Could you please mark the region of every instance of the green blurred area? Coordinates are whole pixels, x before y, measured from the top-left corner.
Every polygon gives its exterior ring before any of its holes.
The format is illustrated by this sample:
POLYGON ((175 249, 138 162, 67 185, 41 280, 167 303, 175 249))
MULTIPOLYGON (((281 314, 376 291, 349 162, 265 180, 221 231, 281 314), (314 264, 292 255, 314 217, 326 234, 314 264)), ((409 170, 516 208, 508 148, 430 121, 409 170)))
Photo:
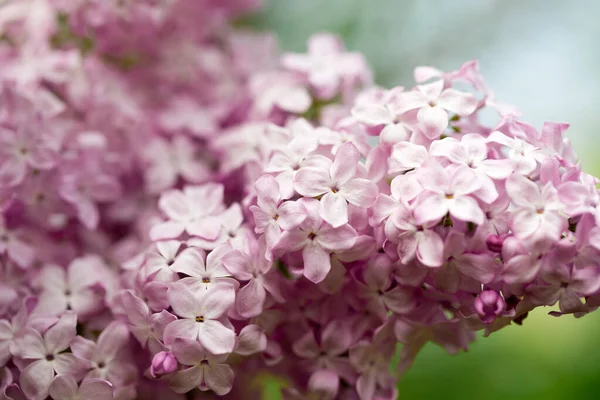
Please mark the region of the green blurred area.
MULTIPOLYGON (((341 34, 350 49, 362 51, 373 66, 378 83, 384 85, 411 84, 412 70, 416 65, 433 65, 446 69, 456 69, 462 61, 480 58, 482 71, 491 88, 496 88, 499 99, 519 106, 524 112, 524 120, 540 126, 543 120, 565 120, 573 124, 567 135, 573 142, 587 172, 600 176, 600 160, 596 155, 599 149, 597 128, 600 124, 600 114, 584 105, 600 103, 600 52, 592 52, 600 32, 600 26, 595 19, 600 12, 600 1, 584 0, 574 5, 568 2, 529 0, 458 0, 454 2, 385 0, 271 0, 263 12, 250 19, 255 27, 275 31, 283 50, 302 51, 307 37, 313 32, 326 30, 341 34)), ((442 349, 433 345, 426 346, 399 384, 400 399, 508 399, 527 400, 600 399, 600 311, 579 319, 569 316, 555 318, 547 315, 551 308, 534 310, 521 326, 512 325, 486 338, 480 337, 467 352, 451 357, 442 349)), ((272 381, 267 387, 265 399, 280 399, 277 386, 272 381)))

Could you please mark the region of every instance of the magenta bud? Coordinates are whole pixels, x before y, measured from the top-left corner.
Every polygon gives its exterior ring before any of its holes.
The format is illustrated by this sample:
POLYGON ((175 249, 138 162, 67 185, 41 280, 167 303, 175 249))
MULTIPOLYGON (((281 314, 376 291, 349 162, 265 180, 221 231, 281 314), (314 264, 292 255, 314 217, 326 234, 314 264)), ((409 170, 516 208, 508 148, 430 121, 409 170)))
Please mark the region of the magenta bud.
POLYGON ((479 294, 475 300, 474 306, 478 314, 479 314, 483 323, 492 323, 496 318, 504 313, 506 304, 502 296, 498 292, 491 290, 485 290, 479 294))
POLYGON ((486 240, 486 244, 489 250, 496 253, 500 253, 502 250, 504 241, 506 237, 493 234, 488 236, 486 240))
POLYGON ((162 351, 158 353, 153 357, 152 364, 150 368, 150 375, 154 378, 159 378, 159 377, 173 372, 177 370, 178 362, 174 355, 169 352, 162 351))

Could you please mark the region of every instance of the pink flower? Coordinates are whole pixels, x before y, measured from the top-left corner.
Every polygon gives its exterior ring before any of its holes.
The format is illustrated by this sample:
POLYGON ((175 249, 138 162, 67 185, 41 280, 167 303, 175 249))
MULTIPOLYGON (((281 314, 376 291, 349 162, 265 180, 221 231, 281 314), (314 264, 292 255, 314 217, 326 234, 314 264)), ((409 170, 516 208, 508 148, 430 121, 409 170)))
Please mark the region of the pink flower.
MULTIPOLYGON (((53 168, 56 164, 58 160, 58 156, 57 149, 46 140, 47 136, 43 135, 39 129, 41 124, 33 122, 28 126, 23 126, 16 131, 11 130, 4 128, 0 129, 0 187, 13 187, 21 183, 25 178, 28 168, 45 170, 53 168)), ((34 120, 38 117, 32 116, 31 118, 34 120)))
MULTIPOLYGON (((290 230, 296 227, 306 219, 306 215, 300 203, 293 201, 282 201, 282 197, 279 189, 279 185, 276 179, 269 175, 264 175, 255 182, 255 187, 257 194, 257 205, 249 208, 252 213, 253 213, 256 233, 265 233, 266 238, 267 248, 272 248, 281 234, 282 230, 290 230)), ((271 256, 267 253, 267 257, 271 256)))
POLYGON ((429 160, 430 156, 427 150, 424 146, 418 145, 407 141, 403 141, 395 144, 393 147, 391 156, 389 162, 389 173, 404 173, 406 172, 422 166, 429 160))
POLYGON ((434 229, 438 221, 433 221, 422 225, 417 223, 414 211, 406 206, 400 206, 395 211, 391 219, 394 225, 399 231, 396 239, 398 243, 397 251, 402 263, 407 264, 415 258, 424 265, 430 267, 438 267, 442 265, 443 261, 444 244, 442 239, 434 229))
POLYGON ((156 139, 149 144, 145 149, 144 155, 149 166, 145 173, 147 189, 152 193, 158 193, 175 185, 179 176, 191 183, 200 183, 207 180, 210 176, 210 172, 209 167, 198 158, 197 154, 199 150, 191 140, 184 136, 178 135, 173 138, 171 144, 163 139, 156 139))
POLYGON ((469 93, 450 88, 444 89, 444 80, 439 80, 432 83, 417 86, 415 90, 402 93, 399 99, 399 112, 403 113, 411 110, 418 109, 417 118, 419 122, 419 129, 430 139, 437 139, 448 125, 449 120, 448 111, 461 116, 467 116, 471 114, 475 111, 477 103, 475 96, 469 93))
POLYGON ((187 186, 182 190, 173 189, 162 194, 159 201, 159 207, 168 217, 169 221, 153 226, 150 235, 153 240, 161 240, 177 238, 185 232, 192 236, 198 236, 207 240, 216 240, 220 234, 221 226, 218 214, 224 210, 223 199, 223 185, 210 183, 200 186, 187 186))
POLYGON ((476 175, 470 168, 460 167, 453 169, 449 167, 445 168, 433 161, 418 177, 420 183, 426 191, 419 199, 414 212, 417 223, 422 224, 435 221, 439 221, 448 213, 453 217, 463 221, 470 222, 480 225, 484 222, 485 216, 477 201, 471 196, 481 188, 481 184, 476 175))
POLYGON ((329 371, 333 374, 330 378, 338 381, 341 378, 350 383, 354 382, 356 378, 356 373, 350 365, 348 358, 342 355, 348 351, 353 342, 353 337, 350 329, 350 325, 340 320, 333 320, 325 325, 317 340, 313 331, 309 330, 297 339, 292 346, 294 353, 300 357, 309 361, 313 374, 323 370, 329 371))
POLYGON ((363 270, 360 279, 356 279, 358 286, 357 297, 363 302, 368 310, 382 320, 386 320, 389 311, 399 314, 405 314, 413 310, 416 305, 416 300, 413 289, 409 287, 402 287, 392 280, 391 265, 371 263, 366 266, 363 270))
POLYGON ((252 114, 257 120, 265 119, 278 111, 295 114, 301 114, 307 111, 310 107, 312 103, 312 99, 308 90, 301 78, 291 73, 287 73, 280 71, 274 72, 265 72, 253 75, 249 83, 249 87, 254 99, 252 114))
POLYGON ((506 190, 516 208, 512 213, 511 227, 515 235, 520 239, 532 241, 541 246, 546 246, 558 239, 567 226, 566 218, 561 213, 562 204, 559 200, 556 189, 549 183, 541 187, 534 182, 519 174, 515 173, 506 180, 506 190))
POLYGON ((78 388, 77 382, 72 375, 57 375, 54 379, 50 387, 49 394, 55 400, 113 400, 113 387, 109 382, 99 379, 85 379, 78 388))
POLYGON ((307 121, 303 119, 298 119, 293 122, 289 128, 292 138, 286 146, 280 148, 276 148, 264 169, 264 173, 274 174, 279 185, 283 199, 291 198, 295 194, 294 187, 294 179, 299 169, 305 167, 318 167, 321 165, 329 166, 329 160, 324 157, 315 154, 314 152, 318 147, 320 141, 326 132, 325 128, 315 128, 307 121))
POLYGON ((22 371, 20 378, 21 389, 30 400, 44 400, 48 395, 55 373, 79 376, 85 371, 86 363, 76 358, 72 353, 63 353, 73 341, 76 335, 76 327, 77 319, 75 314, 71 312, 63 315, 59 321, 47 330, 43 336, 33 329, 27 329, 23 336, 16 339, 11 347, 11 352, 29 363, 22 371))
POLYGON ((120 298, 127 317, 129 331, 138 341, 143 348, 148 347, 150 351, 154 354, 162 350, 162 343, 164 330, 166 326, 178 318, 164 309, 159 313, 152 314, 147 305, 130 291, 125 291, 120 298))
POLYGON ((243 327, 238 336, 235 351, 236 354, 247 356, 266 351, 267 345, 267 338, 263 330, 259 326, 251 324, 243 327))
POLYGON ((356 382, 356 388, 358 395, 361 400, 374 399, 378 386, 384 386, 387 375, 385 372, 389 367, 390 359, 385 354, 386 350, 393 352, 393 347, 383 345, 380 343, 370 343, 365 340, 357 343, 351 348, 349 357, 351 364, 358 372, 359 376, 356 382))
POLYGON ((237 279, 241 281, 249 281, 236 293, 236 309, 239 315, 244 318, 250 318, 258 316, 263 310, 267 296, 267 290, 281 301, 281 295, 276 284, 265 275, 270 271, 273 263, 264 256, 266 251, 264 242, 259 244, 254 240, 249 240, 244 251, 237 250, 233 250, 224 255, 222 261, 226 269, 237 279))
MULTIPOLYGON (((209 136, 218 130, 218 122, 216 116, 193 99, 184 97, 176 97, 170 102, 169 107, 164 110, 158 118, 158 122, 161 128, 170 133, 187 133, 200 138, 209 136)), ((192 155, 193 146, 187 151, 177 145, 177 140, 173 142, 178 149, 183 151, 182 155, 186 154, 192 155)), ((180 143, 190 143, 190 142, 186 140, 180 143)), ((185 136, 177 136, 181 139, 185 136)))
POLYGON ((21 239, 17 233, 10 230, 6 227, 5 220, 0 214, 0 254, 5 254, 18 265, 23 268, 29 267, 34 260, 36 253, 33 247, 32 247, 21 239))
POLYGON ((166 282, 171 282, 177 279, 176 272, 172 270, 172 266, 175 262, 182 246, 182 242, 175 240, 157 241, 149 252, 143 255, 144 258, 139 276, 145 279, 151 277, 153 281, 166 282))
POLYGON ((234 373, 230 366, 224 363, 228 355, 214 355, 206 351, 200 343, 190 340, 181 338, 177 338, 173 343, 171 347, 174 355, 181 364, 189 367, 175 372, 169 380, 170 387, 177 393, 185 393, 197 388, 203 391, 211 390, 218 395, 222 396, 230 392, 233 384, 234 373))
POLYGON ((224 284, 236 285, 238 282, 231 278, 231 275, 223 265, 222 258, 230 249, 229 244, 223 244, 211 251, 206 257, 202 250, 194 247, 189 247, 182 251, 170 267, 174 271, 188 276, 178 281, 189 286, 193 291, 197 291, 201 289, 207 289, 213 285, 224 284))
POLYGON ((91 367, 86 376, 85 379, 100 379, 108 381, 117 389, 126 384, 130 374, 135 368, 126 350, 129 339, 129 332, 126 325, 122 322, 118 321, 112 321, 102 332, 98 338, 97 342, 92 341, 79 336, 70 344, 74 355, 80 359, 88 362, 91 367))
POLYGON ((317 283, 323 281, 331 269, 330 253, 334 251, 350 249, 356 241, 357 232, 348 224, 335 228, 323 221, 319 216, 320 205, 318 200, 305 198, 298 201, 306 208, 308 214, 306 219, 299 227, 289 231, 285 231, 273 249, 273 254, 302 250, 303 270, 304 276, 311 281, 317 283))
POLYGON ((544 283, 536 284, 526 288, 531 295, 535 304, 553 306, 558 300, 560 312, 564 314, 584 311, 585 307, 581 300, 581 297, 587 296, 600 290, 600 270, 596 267, 576 268, 562 264, 553 266, 553 268, 542 271, 541 276, 544 283))
POLYGON ((244 217, 240 203, 233 203, 224 211, 219 214, 218 217, 221 227, 219 235, 215 240, 208 240, 201 237, 195 237, 188 239, 187 243, 191 246, 198 247, 205 250, 212 250, 220 245, 230 241, 233 243, 248 230, 246 226, 243 225, 244 217))
POLYGON ((444 252, 444 258, 447 260, 444 266, 436 272, 435 279, 436 287, 441 289, 450 293, 456 293, 459 289, 471 292, 476 292, 480 290, 481 284, 489 284, 499 275, 502 265, 496 261, 492 256, 486 253, 480 254, 473 253, 467 246, 467 239, 464 234, 456 231, 452 231, 445 237, 444 252))
POLYGON ((327 33, 317 33, 310 37, 308 44, 308 54, 287 53, 282 56, 282 65, 290 70, 305 74, 309 82, 319 98, 328 99, 334 96, 339 90, 341 86, 349 86, 355 81, 367 84, 371 79, 370 71, 361 53, 342 53, 343 45, 339 38, 327 33))
POLYGON ((512 164, 514 171, 523 175, 527 175, 531 173, 536 169, 538 162, 542 162, 547 156, 540 148, 521 139, 509 137, 498 131, 494 131, 489 136, 487 140, 489 142, 495 142, 500 144, 509 148, 508 157, 512 164))
POLYGON ((50 265, 43 268, 37 277, 36 281, 42 288, 37 306, 33 312, 44 316, 51 315, 57 316, 67 310, 74 310, 80 320, 88 318, 104 308, 104 289, 101 284, 102 276, 97 272, 104 267, 102 261, 94 256, 86 256, 74 260, 67 269, 54 265, 50 265))
POLYGON ((378 192, 377 186, 372 182, 366 179, 356 178, 360 155, 353 143, 346 143, 338 149, 334 160, 330 167, 326 168, 304 167, 299 170, 295 178, 295 188, 297 192, 306 197, 314 197, 321 196, 319 214, 324 220, 336 228, 348 223, 348 203, 361 208, 368 208, 375 202, 378 192))
POLYGON ((114 177, 94 171, 93 172, 81 171, 74 171, 63 175, 61 184, 58 190, 62 198, 76 208, 78 217, 82 224, 89 229, 96 229, 100 221, 100 214, 96 203, 109 202, 118 198, 121 193, 121 187, 119 182, 114 177))
POLYGON ((477 192, 477 196, 487 203, 491 203, 497 199, 499 194, 495 186, 494 180, 502 180, 507 178, 512 172, 512 167, 509 161, 505 159, 489 159, 486 139, 482 135, 476 134, 465 134, 459 142, 453 138, 446 138, 442 140, 434 142, 431 147, 431 155, 445 157, 454 163, 466 166, 474 170, 476 177, 481 183, 481 189, 477 192))
POLYGON ((176 338, 185 338, 199 341, 205 349, 209 349, 214 354, 220 354, 231 353, 235 345, 235 333, 232 328, 227 327, 228 322, 225 315, 228 310, 233 304, 235 300, 235 293, 232 285, 224 284, 215 285, 206 290, 194 292, 184 284, 174 283, 169 289, 168 294, 169 300, 175 314, 181 318, 170 323, 165 329, 164 336, 166 344, 172 344, 176 338))

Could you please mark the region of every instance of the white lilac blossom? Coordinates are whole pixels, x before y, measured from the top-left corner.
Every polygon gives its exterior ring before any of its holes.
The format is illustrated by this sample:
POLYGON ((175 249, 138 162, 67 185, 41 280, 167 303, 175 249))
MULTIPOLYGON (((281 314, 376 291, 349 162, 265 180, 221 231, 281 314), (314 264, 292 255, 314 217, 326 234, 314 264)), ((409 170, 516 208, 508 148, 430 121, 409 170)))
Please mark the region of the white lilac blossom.
POLYGON ((454 353, 466 350, 479 330, 489 334, 514 323, 520 324, 535 307, 557 306, 550 314, 583 316, 598 307, 600 296, 600 197, 596 178, 584 172, 565 134, 569 124, 546 122, 540 130, 518 119, 518 111, 497 101, 479 73, 477 61, 469 61, 455 71, 444 72, 431 67, 415 68, 416 87, 374 88, 371 72, 362 54, 346 50, 336 36, 321 32, 309 39, 307 52, 276 54, 273 36, 238 29, 231 21, 261 5, 259 0, 80 1, 10 0, 0 8, 0 392, 0 399, 133 400, 137 398, 201 399, 206 391, 236 399, 257 399, 255 380, 264 373, 284 377, 286 399, 396 399, 396 382, 428 341, 454 353), (498 113, 498 123, 485 126, 478 117, 491 110, 498 113), (393 358, 398 343, 404 344, 399 358, 393 358))

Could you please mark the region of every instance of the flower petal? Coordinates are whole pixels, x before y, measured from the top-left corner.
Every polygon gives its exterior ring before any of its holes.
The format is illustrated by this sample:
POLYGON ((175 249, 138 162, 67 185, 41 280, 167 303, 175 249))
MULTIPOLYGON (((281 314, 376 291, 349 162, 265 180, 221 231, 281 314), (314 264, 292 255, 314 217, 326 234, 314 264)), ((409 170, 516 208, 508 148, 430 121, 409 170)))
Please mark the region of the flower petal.
POLYGON ((419 110, 417 117, 420 123, 419 127, 427 138, 432 139, 439 139, 441 133, 445 130, 448 125, 448 114, 444 109, 438 106, 430 107, 432 106, 425 106, 419 110))
POLYGON ((78 387, 77 383, 74 377, 70 375, 59 375, 54 378, 49 389, 49 395, 55 400, 73 400, 76 398, 78 387))
POLYGON ((221 322, 214 320, 207 320, 199 324, 198 340, 206 350, 215 355, 230 353, 232 352, 235 346, 236 336, 234 331, 224 326, 221 322))
POLYGON ((197 340, 199 331, 200 324, 190 319, 181 319, 169 323, 166 327, 163 335, 165 344, 168 345, 174 342, 176 338, 181 338, 193 340, 197 340))
POLYGON ((122 322, 118 321, 114 321, 103 330, 98 339, 97 346, 97 353, 101 354, 101 357, 106 360, 112 360, 116 358, 119 353, 127 344, 129 340, 129 332, 126 325, 122 322))
POLYGON ((45 333, 44 338, 47 350, 52 354, 60 352, 68 348, 70 343, 76 337, 76 329, 77 319, 76 314, 72 312, 68 312, 63 315, 56 324, 49 328, 47 332, 45 333))
POLYGON ((303 206, 299 203, 295 201, 286 201, 281 204, 277 210, 277 213, 279 217, 277 221, 280 227, 285 230, 290 230, 298 226, 307 218, 306 211, 303 206))
POLYGON ((194 318, 200 315, 202 311, 200 301, 190 289, 185 285, 177 283, 173 283, 169 288, 167 295, 170 303, 173 309, 174 313, 181 317, 188 318, 194 318))
POLYGON ((231 367, 226 364, 209 364, 209 367, 205 369, 204 376, 206 386, 218 395, 222 396, 230 392, 233 385, 234 373, 231 367))
POLYGON ((79 390, 79 395, 81 399, 92 400, 109 400, 113 398, 113 386, 108 382, 104 380, 96 379, 89 379, 83 381, 79 390))
POLYGON ((276 208, 278 203, 281 198, 280 190, 279 185, 277 181, 273 176, 269 175, 262 175, 256 182, 254 186, 257 194, 257 205, 262 209, 266 211, 272 211, 276 208))
POLYGON ((341 193, 336 193, 328 192, 320 199, 320 205, 319 214, 324 221, 336 228, 348 223, 348 205, 341 193))
POLYGON ((184 250, 181 253, 175 260, 171 266, 171 269, 176 272, 185 274, 194 277, 201 277, 203 272, 206 270, 204 259, 204 252, 200 249, 193 247, 189 247, 184 250))
POLYGON ((179 190, 169 190, 161 195, 158 205, 161 210, 171 219, 177 221, 181 221, 189 218, 191 212, 189 204, 187 199, 183 192, 179 190))
POLYGON ((539 205, 543 205, 543 202, 540 189, 537 184, 520 174, 514 173, 506 179, 506 190, 511 199, 516 205, 529 208, 535 207, 539 205))
POLYGON ((485 220, 485 215, 479 206, 476 200, 468 196, 455 197, 454 201, 448 203, 449 205, 449 211, 452 216, 466 222, 471 222, 481 226, 485 220))
POLYGON ((379 125, 385 124, 389 124, 393 123, 394 117, 389 110, 385 107, 381 105, 373 104, 368 104, 366 105, 358 105, 352 108, 351 112, 353 117, 358 121, 365 124, 374 126, 379 125))
POLYGON ((52 363, 42 359, 31 364, 22 371, 19 382, 20 382, 21 389, 28 399, 33 400, 44 400, 48 395, 51 384, 54 377, 54 370, 52 366, 52 363))
POLYGON ((201 306, 202 314, 198 314, 205 317, 205 319, 217 319, 227 312, 230 307, 235 303, 235 290, 232 284, 224 283, 219 283, 210 286, 202 295, 201 302, 201 306))
POLYGON ((303 273, 306 278, 312 282, 318 283, 324 280, 331 268, 330 253, 325 250, 319 245, 315 243, 310 243, 303 249, 302 253, 304 265, 304 271, 303 273))
POLYGON ((347 142, 338 148, 332 165, 330 169, 330 175, 335 184, 341 185, 353 178, 356 174, 356 170, 360 159, 360 154, 355 145, 351 142, 347 142))
POLYGON ((169 387, 176 393, 182 394, 190 391, 200 386, 204 379, 204 369, 202 365, 198 365, 193 367, 177 371, 176 373, 169 377, 169 387))
POLYGON ((437 104, 445 109, 461 116, 471 115, 475 111, 477 104, 477 99, 473 94, 450 88, 448 88, 441 93, 437 100, 437 104))
POLYGON ((248 283, 238 291, 236 298, 236 307, 240 316, 244 318, 251 318, 257 316, 262 312, 266 298, 266 293, 264 287, 255 279, 251 279, 248 283))
POLYGON ((414 213, 416 223, 420 225, 426 224, 430 222, 436 222, 440 220, 448 213, 448 202, 443 195, 433 193, 417 203, 414 213))
POLYGON ((333 251, 337 251, 346 250, 352 247, 356 243, 357 237, 357 232, 351 225, 347 224, 336 228, 325 225, 318 231, 315 241, 324 248, 333 251))
POLYGON ((431 230, 426 230, 417 233, 417 243, 416 256, 421 263, 429 267, 440 267, 443 263, 443 259, 444 243, 438 234, 431 230))
POLYGON ((375 183, 366 179, 357 178, 349 181, 340 187, 340 193, 349 203, 361 208, 368 208, 372 206, 377 198, 379 191, 375 183))
POLYGON ((299 169, 294 178, 294 187, 297 192, 303 196, 310 197, 315 197, 323 194, 329 191, 333 186, 333 182, 329 175, 329 171, 320 168, 308 167, 304 167, 299 169))
POLYGON ((256 325, 252 324, 244 327, 239 333, 235 351, 239 355, 247 356, 265 351, 267 344, 267 338, 263 329, 256 325))

